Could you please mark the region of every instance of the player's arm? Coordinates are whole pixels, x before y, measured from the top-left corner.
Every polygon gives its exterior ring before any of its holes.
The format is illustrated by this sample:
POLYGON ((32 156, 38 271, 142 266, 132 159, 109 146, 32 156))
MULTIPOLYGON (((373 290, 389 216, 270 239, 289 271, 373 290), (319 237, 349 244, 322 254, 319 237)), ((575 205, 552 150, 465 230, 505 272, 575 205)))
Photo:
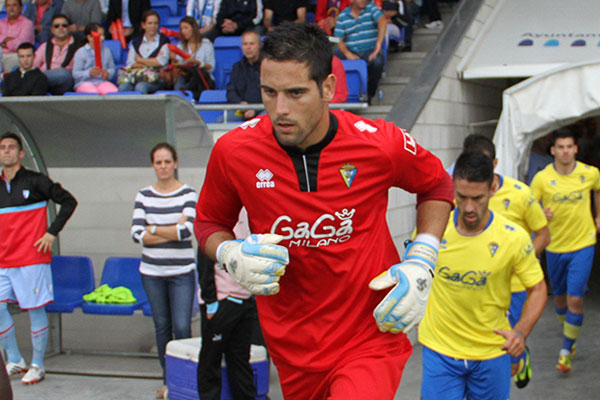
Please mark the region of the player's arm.
POLYGON ((520 320, 515 325, 512 330, 495 330, 496 333, 505 337, 507 342, 501 347, 514 357, 518 357, 525 349, 525 341, 528 336, 540 317, 545 307, 547 296, 547 288, 544 278, 540 282, 532 287, 527 288, 527 298, 525 302, 520 320))
POLYGON ((547 224, 544 227, 532 232, 536 235, 534 237, 532 242, 535 249, 536 256, 539 257, 541 253, 547 246, 550 242, 551 237, 550 232, 547 224))
POLYGON ((47 176, 39 176, 38 187, 44 197, 53 201, 61 207, 55 219, 48 229, 46 233, 33 244, 39 252, 49 252, 57 236, 73 213, 77 205, 77 202, 73 195, 62 187, 59 183, 52 182, 47 176))
POLYGON ((597 231, 600 232, 600 190, 594 190, 595 209, 596 213, 595 222, 597 231))

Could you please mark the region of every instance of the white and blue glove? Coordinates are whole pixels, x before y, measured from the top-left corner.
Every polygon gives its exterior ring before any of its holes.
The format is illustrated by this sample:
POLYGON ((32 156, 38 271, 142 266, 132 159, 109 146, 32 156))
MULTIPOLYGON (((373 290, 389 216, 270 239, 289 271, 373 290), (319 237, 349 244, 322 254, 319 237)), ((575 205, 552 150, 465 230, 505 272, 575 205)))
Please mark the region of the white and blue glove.
POLYGON ((374 290, 380 290, 395 286, 378 305, 372 314, 380 331, 385 332, 397 333, 402 332, 407 333, 423 318, 429 293, 432 283, 438 253, 439 243, 438 238, 430 234, 418 234, 415 239, 406 249, 403 262, 393 265, 385 272, 375 278, 370 282, 369 287, 374 290))
POLYGON ((279 292, 279 279, 284 273, 289 260, 288 248, 277 244, 284 238, 280 235, 272 234, 252 234, 244 240, 231 240, 221 243, 217 249, 217 260, 238 283, 253 294, 272 295, 279 292))

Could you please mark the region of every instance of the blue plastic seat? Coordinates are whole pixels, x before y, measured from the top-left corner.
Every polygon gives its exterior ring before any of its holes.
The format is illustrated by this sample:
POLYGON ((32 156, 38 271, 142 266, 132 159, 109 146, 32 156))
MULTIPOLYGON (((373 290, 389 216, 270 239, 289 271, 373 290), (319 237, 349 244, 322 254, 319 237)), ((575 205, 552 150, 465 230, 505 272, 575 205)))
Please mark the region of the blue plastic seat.
POLYGON ((62 94, 65 96, 81 96, 98 95, 97 93, 93 93, 77 92, 66 92, 62 94))
POLYGON ((346 74, 346 79, 348 90, 348 97, 346 102, 357 102, 366 101, 367 91, 367 83, 368 79, 367 70, 367 62, 361 59, 356 60, 341 60, 346 74))
POLYGON ((92 262, 89 257, 77 256, 53 256, 51 266, 54 295, 54 302, 46 305, 46 311, 56 313, 71 313, 75 308, 79 307, 83 304, 83 300, 82 296, 94 290, 94 274, 92 262))
POLYGON ((215 68, 214 73, 216 89, 225 89, 232 71, 233 65, 243 57, 241 46, 242 41, 240 36, 221 36, 216 38, 214 43, 215 63, 215 68))
POLYGON ((112 288, 120 286, 128 287, 136 299, 136 303, 130 304, 102 304, 83 302, 82 307, 84 313, 89 314, 128 315, 132 315, 135 310, 142 308, 144 304, 148 302, 148 299, 142 284, 141 275, 139 271, 139 265, 141 260, 139 258, 119 257, 110 257, 105 262, 102 274, 100 285, 106 284, 112 288))
POLYGON ((161 26, 165 25, 165 23, 171 15, 171 12, 168 6, 153 6, 153 10, 157 12, 159 14, 160 24, 161 26))
MULTIPOLYGON (((227 104, 226 90, 205 90, 201 92, 199 99, 198 104, 227 104)), ((216 123, 223 115, 223 111, 204 110, 206 111, 199 111, 199 113, 202 117, 206 123, 216 123)))
MULTIPOLYGON (((151 0, 150 2, 153 10, 157 10, 158 8, 165 7, 169 10, 170 15, 174 16, 178 15, 178 1, 176 0, 151 0)), ((162 14, 161 16, 161 21, 163 21, 162 14)))
POLYGON ((123 50, 121 47, 120 41, 116 40, 105 40, 104 43, 105 46, 110 49, 112 54, 114 63, 116 64, 120 64, 122 60, 122 56, 123 50))
POLYGON ((115 92, 107 93, 107 95, 142 95, 142 92, 140 91, 118 91, 120 92, 115 92))
POLYGON ((194 96, 193 98, 193 93, 189 90, 182 91, 180 90, 159 90, 154 93, 155 94, 169 94, 179 96, 192 103, 195 103, 194 96))

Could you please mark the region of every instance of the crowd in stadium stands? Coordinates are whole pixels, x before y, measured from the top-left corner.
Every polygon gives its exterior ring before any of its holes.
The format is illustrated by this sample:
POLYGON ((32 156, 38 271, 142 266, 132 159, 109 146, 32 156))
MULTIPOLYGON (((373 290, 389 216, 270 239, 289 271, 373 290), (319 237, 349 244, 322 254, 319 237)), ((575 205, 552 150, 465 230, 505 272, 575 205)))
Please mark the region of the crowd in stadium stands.
MULTIPOLYGON (((411 51, 412 28, 417 20, 420 9, 415 0, 296 0, 283 2, 274 0, 173 0, 173 7, 165 6, 167 2, 144 0, 56 0, 6 0, 4 18, 0 19, 0 43, 3 76, 18 70, 23 84, 25 75, 39 77, 38 69, 46 77, 47 94, 61 95, 69 91, 104 94, 115 90, 151 93, 162 89, 191 90, 196 100, 202 90, 215 88, 215 68, 219 65, 212 43, 220 36, 240 36, 249 31, 257 34, 248 36, 259 41, 262 35, 284 21, 316 23, 332 36, 332 40, 337 46, 333 69, 338 79, 339 90, 333 102, 344 102, 348 94, 342 59, 363 59, 367 64, 368 100, 374 97, 384 67, 386 51, 411 51), (123 60, 116 58, 106 44, 96 44, 101 53, 100 61, 95 61, 95 47, 91 31, 122 43, 123 60), (17 47, 24 42, 35 44, 34 60, 31 67, 18 61, 17 47), (177 44, 178 52, 169 47, 170 42, 177 44), (170 64, 188 66, 174 68, 170 64), (181 53, 189 55, 185 60, 181 53), (172 11, 176 5, 177 15, 172 11)), ((246 55, 242 58, 231 73, 231 81, 216 82, 216 89, 227 89, 227 100, 232 103, 261 103, 256 61, 246 55)), ((437 18, 435 1, 421 2, 431 21, 437 18)), ((39 94, 26 84, 22 90, 12 91, 4 89, 3 95, 39 94)), ((244 120, 253 117, 256 112, 249 110, 243 113, 244 120)))

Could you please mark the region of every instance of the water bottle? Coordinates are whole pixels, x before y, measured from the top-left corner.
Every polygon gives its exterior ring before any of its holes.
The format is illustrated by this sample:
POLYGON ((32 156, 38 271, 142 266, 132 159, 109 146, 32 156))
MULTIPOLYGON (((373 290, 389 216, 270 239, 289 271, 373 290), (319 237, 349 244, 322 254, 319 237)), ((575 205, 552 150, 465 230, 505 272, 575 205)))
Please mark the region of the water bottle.
POLYGON ((381 90, 380 88, 377 95, 378 99, 378 104, 381 105, 383 104, 383 96, 384 96, 382 88, 381 90))

